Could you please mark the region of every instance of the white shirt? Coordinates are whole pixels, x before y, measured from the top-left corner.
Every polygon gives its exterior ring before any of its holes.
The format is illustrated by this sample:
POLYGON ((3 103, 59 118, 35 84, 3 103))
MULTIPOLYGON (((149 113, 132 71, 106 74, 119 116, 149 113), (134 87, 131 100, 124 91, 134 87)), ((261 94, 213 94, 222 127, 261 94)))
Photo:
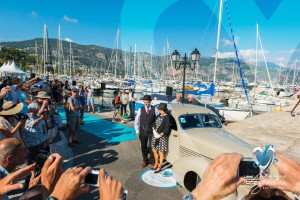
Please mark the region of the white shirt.
POLYGON ((129 92, 128 97, 129 97, 129 101, 135 101, 137 98, 136 92, 135 94, 134 92, 132 96, 132 92, 129 92))
POLYGON ((90 88, 87 88, 88 92, 87 94, 87 98, 91 98, 95 96, 93 96, 94 90, 90 88))
MULTIPOLYGON (((146 107, 144 106, 138 109, 134 124, 136 133, 139 133, 140 131, 139 132, 140 128, 140 122, 141 108, 146 107)), ((155 107, 154 106, 155 111, 155 115, 158 116, 159 114, 159 112, 157 108, 155 107)), ((151 106, 148 107, 149 111, 151 111, 151 106)))
POLYGON ((126 94, 121 94, 120 100, 121 98, 121 103, 125 105, 126 104, 128 104, 128 95, 126 94))
POLYGON ((179 101, 177 101, 176 97, 175 99, 170 102, 173 103, 181 103, 179 99, 179 101))

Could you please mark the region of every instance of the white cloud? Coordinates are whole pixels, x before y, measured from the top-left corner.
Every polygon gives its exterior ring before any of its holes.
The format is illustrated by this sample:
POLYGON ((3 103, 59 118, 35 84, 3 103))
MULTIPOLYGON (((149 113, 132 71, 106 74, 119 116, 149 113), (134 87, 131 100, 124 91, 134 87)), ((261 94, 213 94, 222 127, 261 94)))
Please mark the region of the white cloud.
POLYGON ((275 58, 273 61, 274 63, 282 67, 285 67, 287 63, 288 60, 284 57, 277 57, 279 58, 275 58))
POLYGON ((234 46, 233 45, 233 42, 229 40, 225 39, 222 39, 223 46, 230 47, 234 46))
POLYGON ((288 55, 292 55, 294 53, 300 52, 300 49, 290 49, 288 50, 282 50, 278 51, 278 53, 288 55))
POLYGON ((78 20, 76 18, 72 18, 68 17, 65 15, 64 14, 63 20, 70 23, 78 23, 78 20))
POLYGON ((38 17, 38 13, 35 11, 31 11, 29 15, 33 18, 34 18, 38 17))
MULTIPOLYGON (((250 62, 254 62, 255 60, 256 54, 256 50, 254 49, 244 49, 246 50, 241 50, 237 53, 239 53, 239 58, 250 62)), ((234 58, 236 57, 235 52, 219 52, 218 55, 219 58, 234 58)), ((257 55, 258 56, 258 60, 263 60, 263 54, 262 50, 258 50, 257 55)), ((264 51, 265 56, 266 56, 270 53, 268 51, 264 51)))
POLYGON ((69 38, 65 38, 64 40, 68 42, 73 42, 73 40, 69 38))
POLYGON ((298 52, 300 52, 300 50, 298 49, 292 49, 288 50, 288 53, 291 54, 298 52))
MULTIPOLYGON (((222 39, 223 46, 227 47, 231 47, 235 45, 234 44, 232 40, 224 39, 222 39)), ((238 36, 235 36, 235 43, 238 44, 239 38, 238 36)))

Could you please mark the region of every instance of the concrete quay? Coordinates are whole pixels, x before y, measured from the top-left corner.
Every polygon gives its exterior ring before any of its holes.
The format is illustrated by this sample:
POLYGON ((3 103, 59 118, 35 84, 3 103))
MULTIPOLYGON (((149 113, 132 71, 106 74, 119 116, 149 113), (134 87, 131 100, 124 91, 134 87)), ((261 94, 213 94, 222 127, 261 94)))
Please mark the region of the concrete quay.
POLYGON ((235 135, 245 141, 255 146, 260 146, 270 144, 274 145, 276 151, 300 162, 300 105, 294 110, 295 117, 291 116, 291 111, 299 100, 295 101, 293 105, 280 109, 282 110, 279 112, 274 111, 257 115, 247 119, 230 124, 225 126, 225 130, 235 135))

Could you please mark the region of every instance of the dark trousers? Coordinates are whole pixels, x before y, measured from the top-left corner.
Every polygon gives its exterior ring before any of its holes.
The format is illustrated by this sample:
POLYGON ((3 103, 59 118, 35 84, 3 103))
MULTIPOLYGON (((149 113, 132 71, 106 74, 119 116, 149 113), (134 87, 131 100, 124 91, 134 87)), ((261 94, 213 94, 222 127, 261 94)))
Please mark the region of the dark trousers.
POLYGON ((135 116, 135 109, 134 111, 135 107, 135 101, 131 101, 129 102, 130 116, 131 120, 134 120, 135 116))
POLYGON ((35 146, 29 147, 28 148, 29 152, 27 156, 28 160, 28 165, 33 163, 37 161, 37 155, 39 150, 44 150, 45 148, 45 142, 43 142, 35 146))
POLYGON ((152 132, 150 135, 150 133, 148 134, 141 134, 139 139, 140 139, 141 144, 141 148, 143 159, 143 161, 153 163, 154 161, 154 157, 151 146, 152 136, 152 132), (148 157, 148 152, 150 155, 149 160, 148 157))
POLYGON ((123 118, 123 109, 125 114, 126 113, 128 112, 126 110, 127 104, 121 104, 121 115, 123 118))

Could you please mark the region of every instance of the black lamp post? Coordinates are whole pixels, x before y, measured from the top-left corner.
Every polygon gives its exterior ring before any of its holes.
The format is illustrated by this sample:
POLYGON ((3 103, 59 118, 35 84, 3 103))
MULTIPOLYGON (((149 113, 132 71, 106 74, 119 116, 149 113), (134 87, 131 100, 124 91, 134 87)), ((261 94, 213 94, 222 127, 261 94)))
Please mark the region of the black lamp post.
POLYGON ((188 65, 192 71, 193 69, 194 71, 197 62, 199 61, 201 53, 200 55, 200 53, 196 48, 191 54, 192 66, 185 52, 185 55, 182 61, 180 61, 180 55, 178 51, 176 50, 172 53, 171 57, 173 62, 175 66, 175 69, 178 70, 181 68, 179 67, 183 67, 183 78, 182 95, 182 103, 184 103, 184 97, 185 79, 185 72, 188 65))

